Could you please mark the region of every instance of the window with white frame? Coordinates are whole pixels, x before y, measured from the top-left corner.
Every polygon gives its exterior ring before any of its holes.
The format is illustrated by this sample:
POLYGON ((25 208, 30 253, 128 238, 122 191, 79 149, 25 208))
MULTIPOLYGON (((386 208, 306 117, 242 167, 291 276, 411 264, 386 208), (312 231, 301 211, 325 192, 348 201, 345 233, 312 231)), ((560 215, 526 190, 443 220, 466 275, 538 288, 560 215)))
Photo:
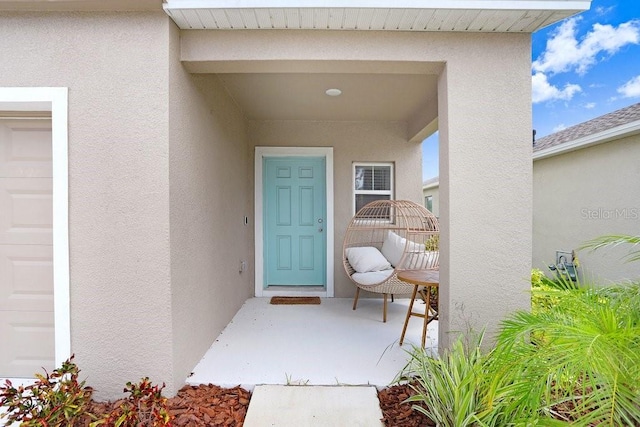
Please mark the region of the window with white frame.
POLYGON ((377 200, 389 200, 394 198, 393 191, 394 170, 393 163, 353 163, 354 200, 354 213, 358 212, 362 207, 371 202, 377 200))
POLYGON ((433 196, 431 195, 427 195, 429 196, 425 196, 425 208, 431 212, 433 211, 433 196))

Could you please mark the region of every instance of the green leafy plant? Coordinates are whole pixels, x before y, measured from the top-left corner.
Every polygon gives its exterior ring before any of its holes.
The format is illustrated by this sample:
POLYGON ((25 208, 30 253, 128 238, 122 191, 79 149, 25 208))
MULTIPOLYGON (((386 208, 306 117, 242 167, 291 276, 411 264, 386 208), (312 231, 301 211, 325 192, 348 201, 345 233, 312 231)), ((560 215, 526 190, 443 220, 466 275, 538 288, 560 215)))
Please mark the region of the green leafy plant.
POLYGON ((438 251, 439 249, 439 234, 434 234, 427 239, 425 243, 425 250, 428 251, 438 251))
POLYGON ((551 280, 547 278, 543 271, 537 269, 532 269, 531 274, 531 301, 532 311, 536 313, 542 310, 550 309, 557 301, 557 295, 555 295, 553 291, 557 289, 552 286, 551 280))
POLYGON ((141 379, 139 383, 135 384, 128 382, 123 392, 130 394, 127 398, 122 400, 110 413, 106 415, 101 419, 90 424, 93 427, 99 426, 116 427, 134 427, 138 426, 153 427, 170 426, 172 418, 167 407, 167 400, 161 393, 165 386, 164 382, 161 386, 151 384, 153 383, 146 377, 141 379))
POLYGON ((535 313, 517 312, 503 322, 488 368, 493 378, 489 397, 495 407, 489 418, 493 425, 517 421, 541 425, 555 425, 563 423, 580 426, 603 425, 640 425, 640 286, 631 286, 616 286, 612 288, 582 287, 564 291, 553 307, 535 313))
POLYGON ((6 412, 0 415, 0 419, 5 418, 9 423, 20 422, 23 427, 60 426, 72 426, 76 422, 85 417, 92 417, 86 409, 91 399, 92 389, 85 386, 85 381, 79 382, 78 378, 80 370, 73 362, 73 355, 63 363, 61 368, 55 369, 52 373, 36 374, 36 381, 33 385, 13 387, 11 381, 6 380, 4 386, 0 386, 0 406, 5 408, 6 412))
MULTIPOLYGON (((594 251, 602 248, 619 246, 620 245, 631 245, 634 247, 640 245, 640 236, 622 235, 606 235, 587 241, 577 249, 590 249, 594 251)), ((640 249, 630 251, 626 256, 627 262, 640 261, 640 249)))
POLYGON ((415 347, 412 351, 410 361, 401 374, 397 381, 408 382, 417 393, 406 400, 418 403, 412 407, 421 412, 438 425, 442 427, 460 427, 470 425, 478 419, 477 415, 484 410, 486 383, 485 360, 480 347, 484 334, 480 335, 471 345, 465 345, 461 337, 454 343, 451 349, 446 351, 438 358, 431 357, 424 349, 415 347))
MULTIPOLYGON (((561 275, 552 280, 539 270, 533 270, 531 275, 532 311, 517 311, 501 322, 494 349, 482 356, 480 349, 481 340, 468 347, 459 340, 439 358, 431 358, 421 349, 414 349, 410 361, 401 374, 400 380, 411 383, 418 393, 407 400, 422 403, 413 407, 441 426, 586 426, 604 425, 615 426, 640 426, 640 283, 624 284, 607 287, 594 287, 574 282, 561 275)), ((628 236, 606 236, 589 242, 582 247, 600 248, 625 243, 638 245, 640 237, 628 236)), ((628 258, 632 261, 640 260, 640 251, 633 251, 628 258)))
POLYGON ((483 355, 480 349, 481 339, 466 346, 460 339, 439 358, 432 358, 421 349, 414 349, 409 363, 400 376, 400 380, 411 383, 418 394, 407 399, 418 404, 413 407, 441 426, 591 426, 598 425, 621 426, 640 426, 640 284, 620 285, 604 288, 585 286, 571 287, 542 284, 543 291, 537 284, 532 291, 553 295, 552 303, 534 312, 519 311, 509 316, 501 324, 494 349, 483 355))
POLYGON ((578 288, 581 284, 571 280, 565 276, 557 276, 553 279, 549 279, 541 269, 531 269, 531 298, 532 312, 537 313, 541 311, 548 310, 555 306, 564 293, 566 291, 578 288))

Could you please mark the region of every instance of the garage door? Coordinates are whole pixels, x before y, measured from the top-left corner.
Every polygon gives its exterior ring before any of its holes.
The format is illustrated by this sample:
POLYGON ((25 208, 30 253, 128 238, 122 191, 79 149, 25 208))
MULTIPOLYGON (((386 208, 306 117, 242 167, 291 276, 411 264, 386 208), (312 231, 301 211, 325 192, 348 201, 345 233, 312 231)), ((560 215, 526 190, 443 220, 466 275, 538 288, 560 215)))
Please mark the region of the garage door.
POLYGON ((52 162, 51 119, 23 119, 0 117, 0 349, 0 377, 19 378, 28 378, 45 368, 50 371, 54 366, 53 260, 52 237, 52 162))

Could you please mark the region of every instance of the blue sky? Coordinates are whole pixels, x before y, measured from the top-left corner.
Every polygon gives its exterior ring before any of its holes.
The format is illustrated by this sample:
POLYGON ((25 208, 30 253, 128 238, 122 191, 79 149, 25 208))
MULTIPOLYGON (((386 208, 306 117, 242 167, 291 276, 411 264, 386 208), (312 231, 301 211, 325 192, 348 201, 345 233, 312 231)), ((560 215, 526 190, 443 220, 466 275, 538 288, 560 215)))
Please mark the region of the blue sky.
MULTIPOLYGON (((532 103, 533 111, 532 124, 539 138, 635 103, 640 102, 640 6, 638 0, 592 0, 590 10, 540 30, 532 35, 532 103)), ((428 179, 438 175, 438 143, 436 134, 423 142, 423 179, 428 179)))

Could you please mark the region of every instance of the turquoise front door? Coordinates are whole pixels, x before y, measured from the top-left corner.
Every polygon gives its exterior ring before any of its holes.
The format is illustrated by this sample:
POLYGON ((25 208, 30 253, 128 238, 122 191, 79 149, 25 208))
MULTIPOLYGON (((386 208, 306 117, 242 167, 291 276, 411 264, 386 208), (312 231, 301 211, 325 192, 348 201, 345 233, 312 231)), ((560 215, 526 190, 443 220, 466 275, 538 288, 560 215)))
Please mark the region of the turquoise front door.
POLYGON ((265 157, 263 161, 263 175, 264 267, 264 288, 271 286, 326 286, 326 233, 325 229, 326 213, 325 199, 326 201, 325 159, 320 157, 265 157))

